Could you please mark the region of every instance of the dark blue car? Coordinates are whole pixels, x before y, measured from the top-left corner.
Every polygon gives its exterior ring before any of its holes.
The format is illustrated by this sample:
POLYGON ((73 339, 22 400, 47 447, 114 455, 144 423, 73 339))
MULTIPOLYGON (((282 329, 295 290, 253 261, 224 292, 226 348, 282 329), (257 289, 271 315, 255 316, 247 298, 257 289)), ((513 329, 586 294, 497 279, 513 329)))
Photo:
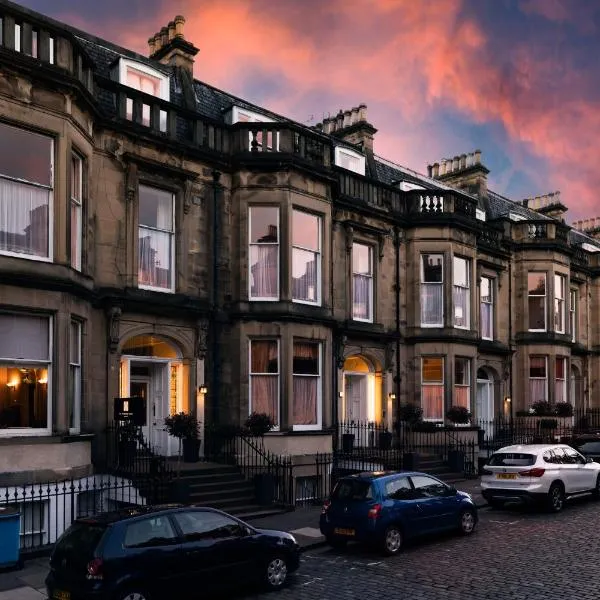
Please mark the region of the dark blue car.
POLYGON ((461 492, 430 475, 416 472, 372 472, 346 476, 337 481, 330 497, 324 504, 320 520, 320 530, 331 546, 342 546, 350 540, 378 545, 390 556, 400 551, 405 540, 426 534, 452 530, 457 530, 466 535, 473 533, 478 520, 477 508, 469 494, 461 492))

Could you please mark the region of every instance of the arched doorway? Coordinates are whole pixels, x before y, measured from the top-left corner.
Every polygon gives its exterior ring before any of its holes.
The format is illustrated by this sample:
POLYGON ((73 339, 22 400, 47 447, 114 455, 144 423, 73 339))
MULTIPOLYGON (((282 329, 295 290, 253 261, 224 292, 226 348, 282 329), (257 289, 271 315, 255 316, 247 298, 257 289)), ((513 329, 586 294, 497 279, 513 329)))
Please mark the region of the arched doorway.
POLYGON ((131 338, 123 344, 120 366, 120 396, 125 397, 143 397, 146 401, 146 422, 142 430, 145 439, 157 454, 168 456, 176 453, 179 445, 167 434, 164 423, 165 416, 188 408, 183 406, 183 394, 184 382, 182 356, 175 346, 165 339, 152 335, 139 335, 131 338))
POLYGON ((485 433, 486 438, 490 439, 493 435, 494 406, 495 402, 494 395, 494 380, 493 376, 487 368, 480 368, 477 370, 476 411, 476 418, 479 425, 485 433))

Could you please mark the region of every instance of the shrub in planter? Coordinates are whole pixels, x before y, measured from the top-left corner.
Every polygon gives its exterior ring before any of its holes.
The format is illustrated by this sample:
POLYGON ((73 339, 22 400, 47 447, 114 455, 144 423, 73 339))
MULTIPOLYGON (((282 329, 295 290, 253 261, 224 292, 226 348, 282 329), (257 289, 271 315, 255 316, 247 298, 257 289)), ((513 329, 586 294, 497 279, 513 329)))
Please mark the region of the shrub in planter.
POLYGON ((566 402, 560 402, 555 404, 555 412, 558 417, 569 417, 573 416, 573 407, 570 403, 566 402))
POLYGON ((181 458, 181 451, 183 446, 183 457, 185 462, 197 462, 199 458, 200 441, 199 434, 199 424, 196 418, 190 414, 182 412, 167 416, 165 419, 165 426, 168 433, 179 440, 179 461, 181 458))
POLYGON ((271 416, 265 413, 252 412, 245 422, 245 427, 249 433, 251 435, 255 437, 262 437, 274 428, 275 424, 271 416))
POLYGON ((415 404, 407 403, 400 405, 398 415, 399 421, 404 422, 408 425, 411 426, 421 422, 422 420, 423 411, 421 407, 415 404))
POLYGON ((466 407, 460 406, 453 406, 448 409, 446 414, 446 418, 450 421, 455 424, 468 424, 471 419, 471 414, 466 407))
POLYGON ((535 416, 549 416, 555 414, 550 403, 546 401, 537 401, 532 404, 532 408, 535 416))

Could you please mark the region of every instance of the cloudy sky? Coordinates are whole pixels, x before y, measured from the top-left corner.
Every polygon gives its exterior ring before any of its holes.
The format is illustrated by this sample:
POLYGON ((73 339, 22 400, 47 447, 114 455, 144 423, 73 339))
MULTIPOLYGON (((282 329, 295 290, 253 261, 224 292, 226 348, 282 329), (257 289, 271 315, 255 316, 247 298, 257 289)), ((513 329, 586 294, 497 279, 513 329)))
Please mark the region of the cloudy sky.
POLYGON ((186 16, 185 37, 201 48, 195 64, 195 77, 307 124, 315 124, 328 115, 366 102, 369 119, 378 130, 375 140, 375 153, 425 173, 428 162, 481 148, 485 165, 492 170, 490 187, 515 199, 561 190, 563 202, 569 206, 568 220, 600 215, 600 206, 595 195, 600 188, 600 0, 127 0, 19 0, 22 4, 141 53, 147 53, 147 39, 177 14, 186 16))

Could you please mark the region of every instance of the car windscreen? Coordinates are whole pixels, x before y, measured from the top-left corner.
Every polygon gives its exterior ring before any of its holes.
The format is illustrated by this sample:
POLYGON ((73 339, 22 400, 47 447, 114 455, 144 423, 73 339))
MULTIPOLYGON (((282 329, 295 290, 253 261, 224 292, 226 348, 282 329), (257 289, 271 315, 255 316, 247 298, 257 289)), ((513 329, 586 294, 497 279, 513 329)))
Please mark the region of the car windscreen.
POLYGON ((575 448, 580 452, 584 454, 600 454, 600 441, 587 441, 589 442, 577 443, 575 448))
POLYGON ((488 466, 518 467, 523 466, 529 466, 534 465, 536 461, 536 457, 534 454, 522 453, 510 453, 500 452, 491 456, 488 462, 488 466))
POLYGON ((365 480, 351 479, 341 479, 336 485, 331 496, 332 500, 355 501, 360 501, 370 499, 373 497, 371 482, 365 480))

